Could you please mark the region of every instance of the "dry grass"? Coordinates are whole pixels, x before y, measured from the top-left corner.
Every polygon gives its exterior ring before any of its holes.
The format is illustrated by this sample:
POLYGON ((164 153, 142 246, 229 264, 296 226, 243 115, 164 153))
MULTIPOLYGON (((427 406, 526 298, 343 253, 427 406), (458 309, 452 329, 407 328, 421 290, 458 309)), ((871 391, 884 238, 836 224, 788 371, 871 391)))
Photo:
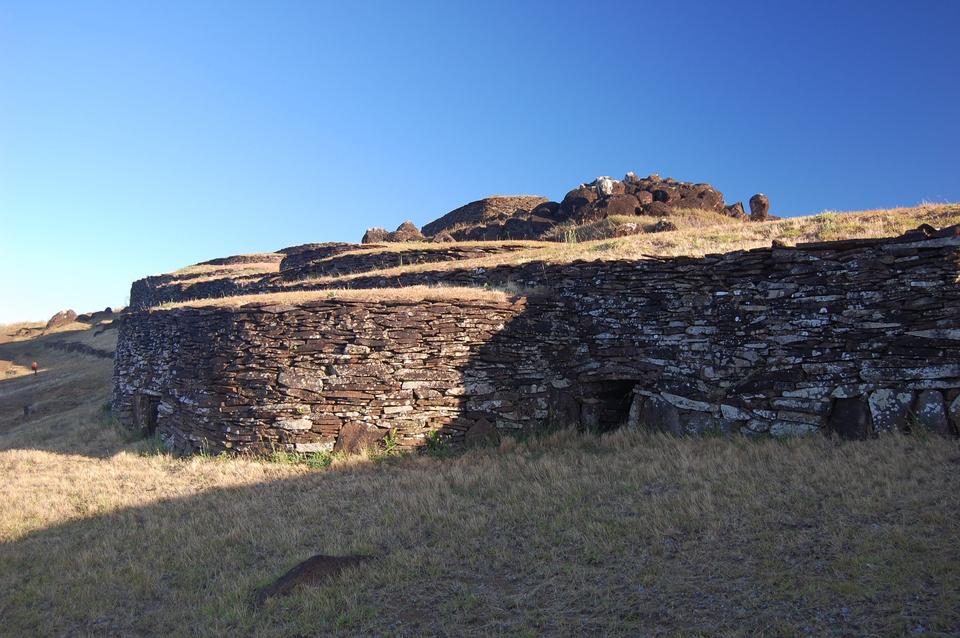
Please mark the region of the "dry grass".
POLYGON ((266 259, 270 257, 276 257, 278 253, 254 253, 256 254, 239 255, 239 257, 249 257, 253 258, 264 257, 264 261, 254 261, 242 263, 228 264, 196 264, 182 268, 171 273, 173 275, 191 275, 195 274, 199 275, 208 274, 214 272, 222 272, 226 273, 238 271, 253 270, 261 272, 276 272, 279 267, 279 261, 275 259, 266 259))
POLYGON ((405 302, 428 301, 454 301, 463 300, 501 302, 507 302, 509 297, 506 292, 498 290, 464 287, 422 286, 411 286, 399 288, 347 289, 329 289, 314 291, 298 291, 203 299, 172 303, 166 303, 152 310, 159 311, 187 307, 239 307, 250 303, 277 305, 285 304, 298 305, 308 302, 330 300, 357 301, 400 301, 405 302))
MULTIPOLYGON (((43 374, 0 383, 0 390, 62 405, 29 421, 0 412, 0 631, 9 635, 289 636, 294 635, 817 635, 957 635, 960 631, 960 492, 956 488, 960 446, 956 440, 891 438, 843 445, 820 437, 785 442, 668 438, 620 432, 600 438, 567 433, 451 455, 342 460, 321 471, 294 464, 216 457, 172 458, 124 435, 101 409, 109 388, 110 367, 91 357, 56 353, 43 374), (253 590, 314 553, 374 555, 378 558, 318 588, 253 609, 249 604, 253 590)), ((0 345, 0 360, 45 350, 30 339, 0 345)))
MULTIPOLYGON (((391 243, 377 244, 373 247, 367 248, 362 246, 356 250, 349 251, 350 254, 362 254, 392 252, 402 253, 406 251, 419 250, 440 250, 451 247, 464 248, 489 248, 492 244, 528 248, 543 247, 551 242, 528 240, 507 240, 497 242, 481 241, 466 241, 451 243, 421 242, 391 243)), ((341 253, 326 259, 332 259, 348 253, 341 253)))
POLYGON ((620 238, 568 243, 545 243, 539 248, 513 253, 505 253, 477 259, 416 264, 375 271, 298 280, 287 285, 296 286, 313 283, 325 286, 334 286, 338 283, 373 276, 397 276, 405 273, 457 269, 488 268, 505 264, 519 264, 537 261, 563 263, 580 259, 592 260, 641 259, 646 257, 697 256, 770 246, 775 239, 790 245, 797 243, 862 238, 875 238, 899 235, 924 223, 939 227, 960 224, 960 204, 928 205, 911 208, 842 213, 828 212, 817 215, 758 223, 743 223, 736 221, 693 226, 675 231, 634 235, 620 238))
POLYGON ((748 223, 717 212, 697 209, 673 209, 668 217, 633 215, 612 216, 586 224, 580 225, 566 223, 556 226, 547 237, 567 243, 603 240, 622 236, 626 234, 638 234, 654 232, 655 227, 658 222, 665 219, 672 223, 679 230, 685 231, 724 226, 740 227, 748 223), (631 227, 636 228, 631 233, 624 233, 625 229, 631 227))

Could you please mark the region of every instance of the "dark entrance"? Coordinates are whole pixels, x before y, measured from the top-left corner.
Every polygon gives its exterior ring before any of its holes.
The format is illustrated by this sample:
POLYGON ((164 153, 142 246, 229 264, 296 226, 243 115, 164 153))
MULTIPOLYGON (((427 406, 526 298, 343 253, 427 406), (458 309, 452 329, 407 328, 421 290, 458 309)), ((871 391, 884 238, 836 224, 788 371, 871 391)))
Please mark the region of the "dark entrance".
POLYGON ((600 433, 604 433, 620 428, 627 423, 633 398, 633 391, 637 382, 633 380, 611 380, 596 383, 585 389, 581 413, 581 425, 584 430, 600 433))
POLYGON ((159 397, 154 395, 142 393, 137 396, 135 403, 135 420, 138 427, 144 436, 151 436, 155 434, 157 426, 158 418, 159 397))

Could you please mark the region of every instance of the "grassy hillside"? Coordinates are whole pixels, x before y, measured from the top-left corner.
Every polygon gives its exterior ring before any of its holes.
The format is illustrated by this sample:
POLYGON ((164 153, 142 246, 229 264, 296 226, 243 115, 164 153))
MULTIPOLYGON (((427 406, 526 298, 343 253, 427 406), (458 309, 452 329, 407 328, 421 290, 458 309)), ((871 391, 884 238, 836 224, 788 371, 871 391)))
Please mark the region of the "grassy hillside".
POLYGON ((51 341, 76 341, 111 350, 114 329, 94 337, 94 330, 77 324, 53 335, 13 334, 24 325, 0 331, 0 635, 263 635, 664 635, 957 635, 960 631, 960 496, 955 478, 960 467, 960 443, 953 439, 888 437, 861 443, 841 443, 818 437, 787 442, 669 438, 620 432, 600 438, 567 433, 453 454, 443 450, 419 456, 339 459, 299 464, 286 455, 269 460, 205 457, 178 459, 159 452, 150 441, 133 441, 102 409, 109 396, 110 361, 53 347, 51 341), (322 586, 252 608, 253 590, 315 553, 372 555, 376 558, 322 586), (39 375, 28 372, 33 359, 42 365, 39 375), (37 407, 24 419, 23 402, 37 407))

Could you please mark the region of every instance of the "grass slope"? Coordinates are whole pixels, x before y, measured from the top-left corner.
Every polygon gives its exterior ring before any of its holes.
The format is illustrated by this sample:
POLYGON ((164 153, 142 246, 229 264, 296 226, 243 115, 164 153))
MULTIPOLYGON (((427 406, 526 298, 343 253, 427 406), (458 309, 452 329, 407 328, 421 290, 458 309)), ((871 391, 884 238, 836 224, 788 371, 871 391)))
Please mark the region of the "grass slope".
MULTIPOLYGON (((954 439, 888 437, 862 443, 840 443, 819 437, 786 442, 709 439, 677 439, 621 432, 599 438, 563 432, 544 438, 451 454, 333 460, 329 468, 238 458, 174 458, 156 451, 149 441, 131 441, 101 408, 109 393, 109 361, 45 348, 43 338, 0 339, 0 360, 13 364, 0 390, 0 635, 282 636, 301 635, 683 635, 957 635, 960 631, 960 496, 955 478, 960 467, 960 444, 954 439), (255 611, 249 603, 253 590, 314 553, 376 555, 375 559, 318 589, 305 590, 255 611), (24 400, 56 406, 26 420, 7 404, 24 400), (44 368, 37 376, 22 373, 32 357, 44 368)), ((55 338, 93 342, 93 336, 76 328, 55 338)))

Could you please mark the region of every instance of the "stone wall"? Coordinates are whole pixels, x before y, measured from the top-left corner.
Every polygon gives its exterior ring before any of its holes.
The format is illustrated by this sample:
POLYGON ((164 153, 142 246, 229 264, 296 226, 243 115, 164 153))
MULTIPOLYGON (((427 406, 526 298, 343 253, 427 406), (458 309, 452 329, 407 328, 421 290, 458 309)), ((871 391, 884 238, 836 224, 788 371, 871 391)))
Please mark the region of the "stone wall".
POLYGON ((433 248, 398 250, 367 250, 356 252, 344 252, 318 260, 304 260, 298 256, 297 265, 293 265, 293 260, 289 257, 284 260, 280 277, 286 281, 293 281, 315 277, 333 276, 385 269, 414 264, 455 261, 480 258, 492 255, 521 251, 530 249, 530 244, 490 243, 486 245, 468 245, 462 246, 454 244, 433 248))
POLYGON ((300 268, 312 262, 329 258, 342 253, 364 249, 380 247, 376 245, 369 245, 365 246, 360 244, 339 242, 306 244, 282 249, 278 252, 284 255, 279 267, 280 271, 300 268))
MULTIPOLYGON (((120 332, 114 402, 120 417, 130 424, 153 400, 161 433, 176 449, 264 449, 277 445, 295 449, 324 449, 392 431, 406 446, 422 443, 427 432, 438 431, 459 438, 492 425, 501 431, 578 425, 600 431, 623 425, 697 434, 710 430, 779 436, 831 430, 851 439, 920 425, 943 433, 955 430, 960 419, 960 238, 919 241, 855 241, 664 260, 525 265, 484 270, 432 271, 439 283, 498 283, 526 293, 513 303, 463 301, 459 303, 312 302, 299 307, 204 308, 139 313, 126 320, 120 332)), ((424 283, 424 272, 417 279, 369 277, 359 284, 373 286, 424 283)))
POLYGON ((201 299, 226 297, 261 292, 267 290, 267 279, 265 275, 253 274, 255 275, 225 276, 196 281, 196 276, 161 275, 148 277, 132 282, 130 294, 130 309, 141 310, 158 306, 166 303, 187 301, 201 299))

